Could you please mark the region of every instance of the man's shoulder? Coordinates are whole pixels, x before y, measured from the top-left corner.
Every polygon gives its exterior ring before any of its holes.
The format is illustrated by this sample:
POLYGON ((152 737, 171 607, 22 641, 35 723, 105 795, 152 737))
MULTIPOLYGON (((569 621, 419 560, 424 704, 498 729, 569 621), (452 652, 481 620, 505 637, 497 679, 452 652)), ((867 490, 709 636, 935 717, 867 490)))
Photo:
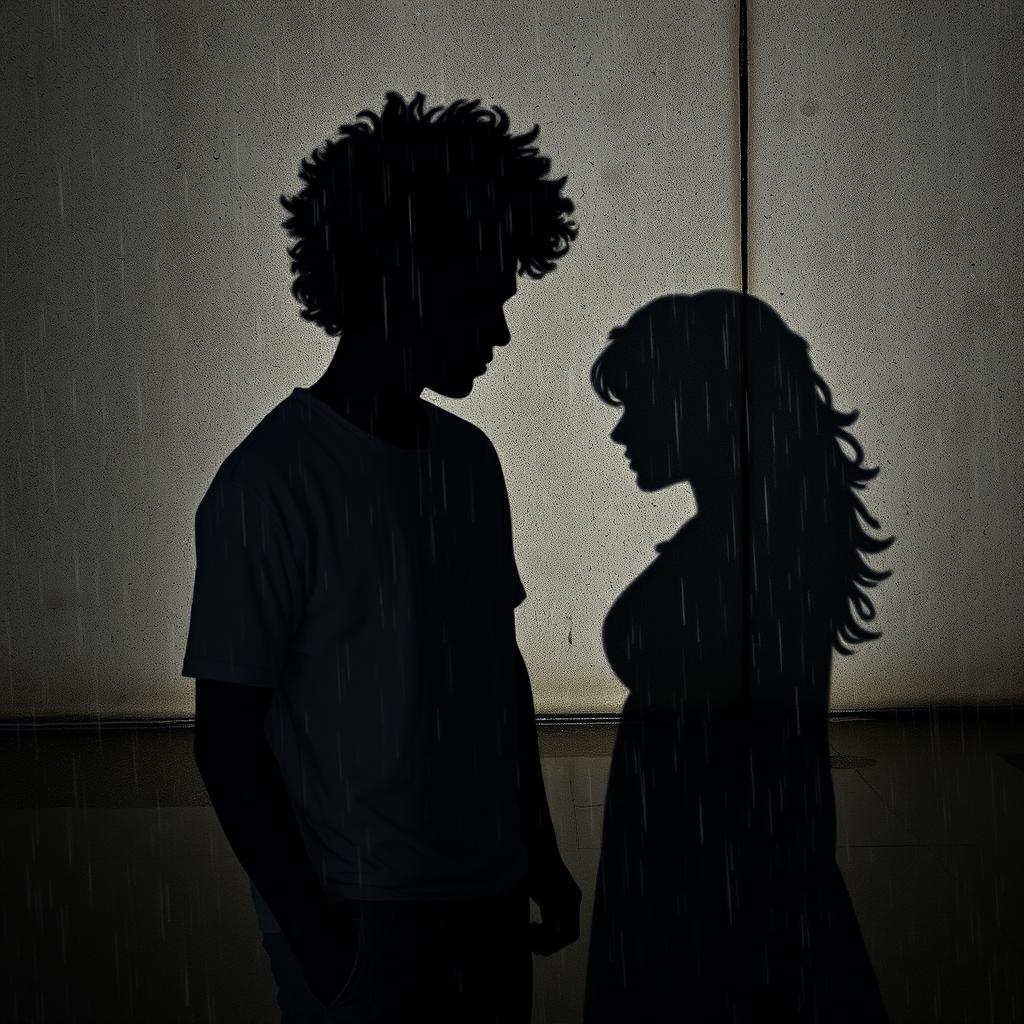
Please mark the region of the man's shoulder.
POLYGON ((278 505, 280 495, 290 490, 290 460, 294 460, 294 445, 289 443, 291 425, 277 406, 262 418, 228 453, 217 468, 211 481, 207 494, 220 489, 240 489, 257 500, 278 505))
POLYGON ((486 459, 497 461, 498 457, 494 444, 482 428, 450 411, 431 403, 432 408, 438 417, 446 443, 463 449, 486 459))

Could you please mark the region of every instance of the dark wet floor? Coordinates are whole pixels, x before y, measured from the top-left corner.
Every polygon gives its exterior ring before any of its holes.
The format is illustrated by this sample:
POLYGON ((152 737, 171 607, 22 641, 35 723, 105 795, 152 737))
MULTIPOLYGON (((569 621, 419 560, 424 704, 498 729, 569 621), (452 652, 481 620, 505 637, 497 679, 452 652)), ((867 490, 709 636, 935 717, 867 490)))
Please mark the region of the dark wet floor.
MULTIPOLYGON (((242 869, 224 838, 192 759, 191 728, 0 732, 0 960, 6 981, 0 1015, 2 1021, 276 1022, 273 984, 242 869)), ((898 719, 841 718, 831 722, 832 775, 838 814, 837 855, 892 1022, 1024 1021, 1024 715, 978 717, 967 712, 961 717, 898 719)), ((572 1024, 580 1020, 592 895, 600 849, 602 807, 616 726, 541 725, 542 766, 563 855, 584 891, 582 938, 552 958, 535 957, 535 1023, 572 1024)))

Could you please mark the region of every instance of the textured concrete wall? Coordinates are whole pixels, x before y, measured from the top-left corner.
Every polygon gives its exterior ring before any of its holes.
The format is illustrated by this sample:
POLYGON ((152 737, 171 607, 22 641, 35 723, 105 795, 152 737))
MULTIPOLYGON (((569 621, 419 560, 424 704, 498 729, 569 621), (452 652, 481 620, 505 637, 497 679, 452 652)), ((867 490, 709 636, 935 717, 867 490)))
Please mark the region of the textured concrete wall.
MULTIPOLYGON (((540 282, 525 280, 507 308, 513 339, 466 401, 443 403, 486 428, 502 457, 510 490, 519 566, 529 594, 517 617, 540 711, 616 710, 624 697, 601 652, 600 627, 610 603, 694 509, 688 487, 641 495, 609 433, 617 417, 590 392, 588 370, 609 329, 664 292, 740 287, 736 11, 731 5, 536 3, 311 6, 7 5, 0 14, 7 58, 0 73, 2 290, 0 337, 2 683, 6 713, 189 715, 192 689, 179 675, 194 569, 193 511, 217 464, 274 403, 319 376, 332 354, 329 340, 297 316, 277 196, 296 190, 298 161, 364 107, 380 108, 386 88, 425 92, 430 105, 469 95, 507 108, 516 131, 541 124, 540 144, 574 201, 581 235, 557 272, 540 282)), ((1015 315, 1020 301, 1010 276, 1016 262, 1020 115, 1006 8, 902 23, 876 2, 855 11, 752 11, 752 287, 804 335, 841 408, 861 407, 858 435, 883 476, 866 500, 901 543, 886 555, 897 575, 878 590, 879 624, 888 636, 836 665, 836 706, 1009 695, 1021 689, 1011 620, 1020 577, 1015 315)))
POLYGON ((1020 8, 1008 3, 985 6, 915 2, 897 5, 873 1, 859 4, 753 3, 750 9, 750 289, 769 303, 809 342, 815 365, 832 387, 836 407, 862 411, 853 429, 880 476, 864 491, 866 504, 896 543, 872 562, 894 574, 872 592, 884 637, 833 663, 833 707, 1013 700, 1023 697, 1020 610, 1024 577, 1021 360, 1022 160, 1020 8))
POLYGON ((599 639, 602 616, 622 586, 650 557, 651 545, 691 513, 685 492, 642 503, 609 432, 616 418, 590 391, 587 372, 609 329, 657 293, 737 284, 738 210, 734 10, 685 14, 669 1, 639 12, 623 3, 418 5, 249 5, 16 5, 4 9, 2 216, 4 294, 2 330, 4 702, 7 713, 189 714, 194 695, 179 673, 194 571, 193 513, 217 463, 274 403, 321 374, 332 352, 328 338, 300 319, 292 296, 279 195, 296 191, 298 161, 364 107, 380 108, 386 89, 425 92, 430 105, 469 95, 507 108, 517 132, 541 124, 540 145, 576 203, 581 236, 560 270, 542 282, 526 280, 508 308, 513 339, 458 411, 488 429, 503 459, 512 500, 518 556, 530 599, 518 611, 521 643, 533 674, 538 709, 616 709, 624 694, 605 663, 599 639))

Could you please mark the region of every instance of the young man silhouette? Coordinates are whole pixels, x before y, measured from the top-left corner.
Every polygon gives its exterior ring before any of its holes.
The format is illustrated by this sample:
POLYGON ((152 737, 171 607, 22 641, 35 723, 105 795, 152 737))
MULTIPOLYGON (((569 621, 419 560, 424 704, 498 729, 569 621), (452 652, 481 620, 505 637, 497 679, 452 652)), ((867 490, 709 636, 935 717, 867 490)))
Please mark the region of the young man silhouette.
POLYGON ((223 461, 196 512, 197 569, 183 675, 196 678, 195 758, 228 840, 249 876, 284 1019, 528 1021, 531 1001, 532 952, 550 954, 579 936, 580 891, 559 857, 542 782, 529 678, 515 639, 514 608, 526 597, 514 560, 508 498, 498 456, 483 431, 419 397, 424 387, 453 398, 465 396, 509 334, 502 306, 516 291, 517 266, 536 279, 551 270, 576 236, 572 202, 559 194, 566 179, 543 180, 551 162, 530 145, 540 129, 512 137, 504 110, 464 100, 424 112, 421 92, 409 103, 390 91, 381 115, 367 111, 301 164, 302 191, 283 203, 300 314, 341 340, 326 373, 311 387, 293 389, 223 461), (529 897, 541 911, 541 923, 529 924, 529 897))

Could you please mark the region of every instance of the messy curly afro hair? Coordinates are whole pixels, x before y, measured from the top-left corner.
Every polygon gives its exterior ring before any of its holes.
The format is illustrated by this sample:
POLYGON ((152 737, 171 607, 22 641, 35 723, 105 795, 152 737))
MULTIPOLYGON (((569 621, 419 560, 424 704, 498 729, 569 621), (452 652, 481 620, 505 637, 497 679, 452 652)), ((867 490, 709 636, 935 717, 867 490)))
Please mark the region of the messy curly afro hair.
POLYGON ((339 138, 328 140, 301 163, 299 178, 306 184, 296 195, 279 200, 290 215, 281 225, 295 241, 287 250, 294 278, 291 288, 303 318, 319 325, 330 336, 340 336, 368 286, 380 289, 381 274, 401 268, 411 271, 398 279, 409 282, 407 300, 414 302, 421 264, 456 266, 482 247, 484 229, 499 235, 499 246, 509 245, 519 272, 538 279, 553 269, 578 232, 570 217, 575 205, 560 193, 567 179, 545 180, 551 161, 531 145, 539 133, 539 125, 519 136, 508 133, 509 117, 501 107, 481 108, 479 100, 458 100, 445 107, 423 109, 424 95, 418 91, 408 105, 401 95, 389 90, 382 113, 360 110, 356 123, 339 126, 339 138))

